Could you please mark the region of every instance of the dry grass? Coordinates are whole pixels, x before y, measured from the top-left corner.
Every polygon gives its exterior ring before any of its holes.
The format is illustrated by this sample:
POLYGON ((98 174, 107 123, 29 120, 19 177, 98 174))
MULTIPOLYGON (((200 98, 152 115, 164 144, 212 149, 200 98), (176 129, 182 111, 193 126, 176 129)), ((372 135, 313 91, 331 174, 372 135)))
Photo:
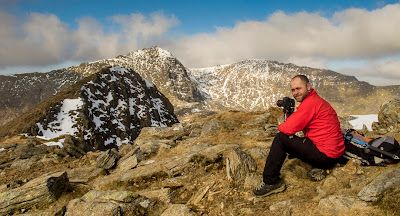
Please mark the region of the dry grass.
POLYGON ((17 135, 13 135, 15 136, 7 137, 0 138, 0 149, 2 145, 17 144, 22 144, 26 143, 27 139, 25 136, 17 135))

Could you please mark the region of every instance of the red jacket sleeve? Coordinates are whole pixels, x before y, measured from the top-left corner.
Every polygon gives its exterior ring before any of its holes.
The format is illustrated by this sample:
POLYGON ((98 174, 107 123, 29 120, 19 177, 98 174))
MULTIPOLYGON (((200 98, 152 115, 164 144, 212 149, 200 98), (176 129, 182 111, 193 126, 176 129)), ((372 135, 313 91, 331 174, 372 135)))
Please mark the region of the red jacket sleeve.
POLYGON ((286 121, 278 126, 278 130, 283 133, 288 135, 292 135, 296 133, 297 132, 304 130, 305 128, 310 122, 314 117, 316 112, 315 111, 316 107, 311 104, 306 102, 312 102, 310 101, 305 101, 300 104, 300 105, 297 110, 286 119, 286 121))

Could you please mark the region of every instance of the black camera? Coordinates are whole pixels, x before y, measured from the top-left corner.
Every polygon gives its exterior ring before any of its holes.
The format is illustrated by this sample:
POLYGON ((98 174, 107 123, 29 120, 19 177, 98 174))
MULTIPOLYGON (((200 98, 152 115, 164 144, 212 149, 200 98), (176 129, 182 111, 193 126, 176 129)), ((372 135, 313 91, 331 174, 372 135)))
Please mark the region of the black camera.
POLYGON ((295 100, 288 97, 284 97, 283 99, 277 101, 277 106, 283 108, 283 111, 285 115, 285 119, 291 115, 294 111, 295 105, 295 100))

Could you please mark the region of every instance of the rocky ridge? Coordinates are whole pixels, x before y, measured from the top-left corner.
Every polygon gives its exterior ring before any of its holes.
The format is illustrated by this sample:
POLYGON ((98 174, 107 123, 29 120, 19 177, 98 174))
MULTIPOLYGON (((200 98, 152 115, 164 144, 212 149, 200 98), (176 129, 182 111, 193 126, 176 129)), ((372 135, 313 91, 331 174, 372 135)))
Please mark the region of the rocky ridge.
MULTIPOLYGON (((311 167, 296 159, 287 159, 281 172, 288 187, 285 192, 262 198, 253 197, 251 189, 260 182, 263 166, 274 136, 280 113, 276 108, 261 112, 242 112, 234 111, 191 115, 183 122, 167 127, 144 127, 132 145, 122 145, 115 149, 104 151, 90 151, 81 155, 75 155, 63 148, 42 145, 44 141, 31 137, 16 136, 0 142, 0 213, 5 214, 46 215, 89 215, 101 212, 108 215, 116 214, 131 215, 318 215, 398 215, 400 211, 398 207, 400 176, 400 165, 396 164, 385 167, 362 167, 357 160, 351 160, 332 169, 328 177, 320 182, 314 182, 308 179, 306 173, 311 167), (48 182, 54 182, 64 187, 50 187, 48 182), (41 193, 45 199, 29 199, 41 193), (9 202, 9 197, 14 197, 15 202, 9 202)), ((368 136, 374 136, 375 131, 371 131, 368 136)), ((67 145, 78 147, 75 142, 67 145)), ((397 107, 396 103, 388 102, 392 106, 397 107)), ((398 118, 394 114, 390 118, 398 118)))
POLYGON ((299 66, 264 60, 247 60, 232 64, 200 69, 188 69, 169 52, 158 47, 151 47, 112 58, 82 64, 45 73, 20 74, 13 76, 0 76, 0 92, 2 96, 0 100, 0 111, 6 114, 0 117, 0 122, 3 124, 42 101, 50 97, 61 90, 95 73, 105 66, 120 66, 132 69, 144 78, 151 82, 168 98, 175 108, 177 114, 181 115, 202 110, 238 110, 253 111, 262 110, 274 105, 277 100, 286 95, 290 95, 288 83, 291 77, 299 73, 308 75, 318 92, 326 99, 333 104, 340 115, 377 113, 380 105, 386 100, 400 97, 400 86, 379 87, 358 81, 355 77, 342 75, 333 71, 299 66))
POLYGON ((364 114, 377 113, 379 108, 376 104, 381 104, 386 100, 393 98, 400 97, 400 86, 382 87, 373 86, 365 82, 361 82, 352 76, 348 76, 332 71, 328 70, 297 66, 293 64, 288 64, 265 60, 246 60, 237 63, 207 68, 191 69, 190 74, 205 98, 205 102, 208 109, 222 109, 220 108, 248 111, 249 110, 253 111, 262 110, 275 104, 278 99, 290 95, 290 89, 289 82, 292 77, 298 74, 303 74, 308 76, 314 87, 321 96, 331 103, 336 108, 337 112, 343 115, 354 114, 364 114))

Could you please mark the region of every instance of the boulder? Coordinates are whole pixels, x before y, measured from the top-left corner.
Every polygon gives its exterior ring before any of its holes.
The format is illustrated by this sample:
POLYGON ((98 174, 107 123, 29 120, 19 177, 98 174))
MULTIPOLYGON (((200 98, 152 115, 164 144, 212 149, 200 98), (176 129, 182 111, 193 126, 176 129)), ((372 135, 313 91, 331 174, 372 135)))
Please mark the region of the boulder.
POLYGON ((80 167, 78 168, 72 169, 67 171, 68 176, 71 183, 87 183, 97 177, 101 175, 105 175, 106 174, 104 170, 105 169, 93 167, 80 167))
POLYGON ((181 123, 178 123, 174 124, 170 127, 143 127, 139 135, 136 139, 135 141, 138 142, 141 140, 171 140, 175 141, 176 140, 180 140, 183 136, 187 136, 189 133, 184 128, 181 123))
POLYGON ((225 155, 226 166, 227 176, 228 180, 233 181, 237 183, 244 181, 247 175, 256 171, 256 163, 253 158, 246 153, 237 148, 228 151, 225 155))
POLYGON ((97 159, 96 162, 97 164, 95 165, 99 168, 102 168, 106 170, 110 169, 116 166, 117 162, 120 157, 118 151, 113 148, 111 149, 109 149, 101 154, 97 159))
POLYGON ((278 202, 272 204, 269 208, 270 211, 276 214, 278 214, 282 216, 290 216, 292 214, 292 210, 293 208, 291 202, 291 200, 287 200, 278 202))
POLYGON ((156 204, 156 202, 141 196, 137 194, 130 191, 103 191, 94 190, 90 191, 80 198, 72 200, 69 202, 66 208, 65 216, 88 216, 92 215, 94 216, 99 214, 104 215, 147 215, 151 212, 151 208, 156 204))
POLYGON ((26 144, 24 144, 16 146, 15 150, 11 153, 11 158, 27 159, 37 155, 43 155, 48 153, 47 146, 43 145, 40 144, 36 139, 32 138, 28 139, 26 144))
POLYGON ((354 197, 343 196, 339 195, 332 195, 327 197, 320 200, 318 206, 321 213, 324 213, 330 215, 348 215, 348 212, 353 211, 351 210, 366 208, 367 204, 363 202, 358 200, 354 197))
POLYGON ((118 161, 117 167, 116 170, 118 172, 122 172, 135 168, 138 164, 138 160, 136 156, 134 155, 131 156, 123 160, 122 159, 118 161))
POLYGON ((59 173, 48 174, 32 180, 28 182, 20 187, 6 191, 0 193, 0 214, 8 214, 23 209, 29 209, 35 206, 42 207, 46 206, 55 201, 60 197, 62 193, 70 189, 70 185, 68 177, 66 172, 57 172, 59 173))
POLYGON ((87 152, 95 150, 92 147, 78 139, 73 136, 69 135, 65 135, 65 137, 63 145, 64 146, 63 149, 65 151, 70 155, 74 157, 79 158, 86 154, 87 152))
POLYGON ((400 186, 400 169, 398 168, 393 170, 389 170, 376 177, 373 181, 363 188, 361 190, 358 194, 358 196, 361 200, 366 201, 377 201, 381 199, 384 193, 385 192, 394 188, 396 188, 400 186))
POLYGON ((373 122, 372 127, 373 131, 375 131, 380 134, 385 134, 389 132, 398 133, 400 133, 400 99, 399 98, 388 101, 381 105, 378 115, 378 122, 373 122))
POLYGON ((206 122, 203 126, 201 130, 201 135, 204 136, 211 135, 216 133, 223 128, 222 124, 219 120, 215 119, 211 119, 213 120, 206 122))

